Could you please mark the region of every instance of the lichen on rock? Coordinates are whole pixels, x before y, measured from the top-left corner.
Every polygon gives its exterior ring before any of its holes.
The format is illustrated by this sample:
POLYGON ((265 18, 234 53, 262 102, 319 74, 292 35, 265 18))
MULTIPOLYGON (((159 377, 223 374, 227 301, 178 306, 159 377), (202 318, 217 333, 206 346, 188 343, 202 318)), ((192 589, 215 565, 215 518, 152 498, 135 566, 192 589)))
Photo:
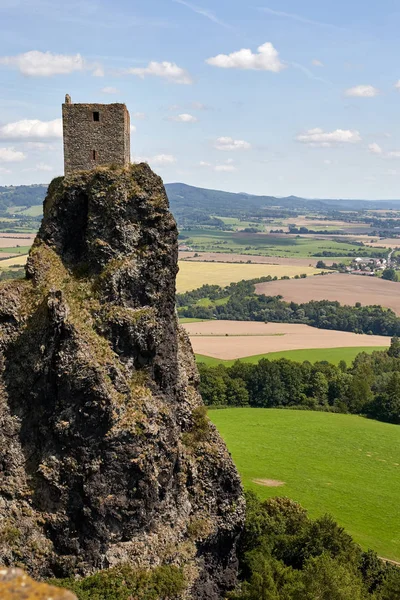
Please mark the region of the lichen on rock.
POLYGON ((198 375, 190 343, 177 321, 175 309, 175 279, 177 271, 177 231, 161 179, 144 163, 124 169, 99 169, 53 180, 44 205, 44 219, 27 261, 27 280, 0 285, 0 562, 6 566, 21 565, 37 578, 82 576, 125 563, 144 570, 167 564, 184 568, 189 598, 217 599, 234 584, 237 570, 236 541, 244 520, 244 503, 239 477, 222 440, 202 410, 198 387, 198 375))

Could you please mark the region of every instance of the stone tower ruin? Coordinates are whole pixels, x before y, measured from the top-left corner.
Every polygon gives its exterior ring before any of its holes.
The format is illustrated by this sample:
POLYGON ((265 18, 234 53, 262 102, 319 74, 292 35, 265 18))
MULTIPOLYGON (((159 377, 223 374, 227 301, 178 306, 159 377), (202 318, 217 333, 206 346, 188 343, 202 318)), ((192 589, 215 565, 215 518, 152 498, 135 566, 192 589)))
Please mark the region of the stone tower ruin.
POLYGON ((73 104, 69 95, 67 94, 62 108, 63 124, 64 156, 64 167, 65 175, 82 170, 90 170, 100 166, 105 166, 113 164, 119 166, 127 166, 130 162, 130 117, 126 105, 118 103, 112 104, 73 104))

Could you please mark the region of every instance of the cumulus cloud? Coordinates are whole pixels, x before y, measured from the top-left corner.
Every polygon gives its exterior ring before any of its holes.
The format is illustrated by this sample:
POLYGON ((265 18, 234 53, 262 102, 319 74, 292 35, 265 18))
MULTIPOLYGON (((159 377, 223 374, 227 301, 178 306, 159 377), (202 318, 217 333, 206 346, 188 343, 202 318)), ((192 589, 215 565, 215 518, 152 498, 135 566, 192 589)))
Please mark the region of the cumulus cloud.
POLYGON ((369 98, 374 97, 380 94, 380 90, 371 85, 360 85, 352 87, 346 90, 345 95, 349 97, 362 97, 369 98))
POLYGON ((48 77, 59 74, 63 75, 81 71, 92 71, 93 76, 100 76, 104 75, 103 68, 97 64, 90 64, 79 54, 72 55, 60 54, 54 54, 50 52, 44 52, 33 50, 25 53, 13 56, 4 56, 0 57, 0 65, 2 65, 17 69, 20 73, 26 76, 37 77, 48 77))
POLYGON ((312 65, 318 67, 323 67, 324 65, 321 61, 317 59, 313 59, 312 61, 312 65))
POLYGON ((362 139, 359 132, 356 130, 346 130, 340 129, 330 132, 325 132, 320 128, 316 128, 307 131, 304 133, 297 136, 295 140, 313 146, 328 147, 345 144, 352 144, 360 142, 362 139))
POLYGON ((370 153, 378 155, 382 155, 383 151, 383 150, 380 145, 376 143, 372 143, 368 145, 368 149, 370 153))
POLYGON ((131 133, 135 133, 137 130, 136 126, 132 124, 130 126, 130 131, 131 133))
POLYGON ((251 144, 243 140, 235 140, 231 137, 221 137, 216 140, 214 146, 215 148, 222 151, 230 151, 247 150, 251 149, 251 144))
POLYGON ((136 119, 141 120, 145 120, 146 118, 146 114, 142 112, 133 112, 131 116, 136 119))
POLYGON ((138 163, 142 162, 146 162, 151 165, 160 167, 165 166, 171 165, 177 162, 177 160, 175 156, 168 154, 161 154, 151 157, 135 157, 134 162, 138 163))
POLYGON ((258 53, 254 53, 249 49, 242 49, 228 55, 220 54, 205 61, 210 65, 221 68, 230 68, 248 70, 258 70, 276 72, 280 72, 286 67, 279 58, 278 52, 270 42, 268 42, 258 47, 258 53))
POLYGON ((52 121, 28 120, 23 120, 7 124, 0 127, 0 139, 14 140, 17 141, 62 138, 62 122, 60 118, 52 121))
POLYGON ((396 158, 394 159, 400 158, 400 151, 391 151, 387 153, 387 157, 390 158, 396 158))
POLYGON ((399 90, 400 90, 400 80, 398 80, 394 87, 399 90))
POLYGON ((2 163, 6 163, 19 162, 25 159, 26 157, 24 153, 20 151, 15 150, 14 148, 10 148, 4 147, 5 148, 0 148, 0 162, 2 163))
POLYGON ((165 61, 163 62, 159 62, 151 61, 147 67, 141 68, 131 68, 124 71, 127 74, 133 74, 143 79, 147 76, 156 76, 165 79, 170 82, 178 84, 189 85, 193 83, 192 78, 186 70, 180 67, 175 63, 165 61))
POLYGON ((101 89, 101 91, 102 93, 107 94, 112 94, 110 95, 118 94, 119 92, 119 90, 115 87, 107 87, 107 86, 101 89))
POLYGON ((198 122, 198 118, 192 115, 185 113, 183 113, 176 116, 172 116, 168 118, 168 120, 177 122, 182 123, 194 123, 198 122))

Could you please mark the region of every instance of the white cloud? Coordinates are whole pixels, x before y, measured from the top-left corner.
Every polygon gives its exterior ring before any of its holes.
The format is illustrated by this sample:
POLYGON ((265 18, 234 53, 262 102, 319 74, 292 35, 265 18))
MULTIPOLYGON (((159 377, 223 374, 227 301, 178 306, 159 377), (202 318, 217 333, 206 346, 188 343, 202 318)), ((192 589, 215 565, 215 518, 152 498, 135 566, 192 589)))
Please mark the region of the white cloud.
POLYGON ((177 160, 175 156, 168 154, 161 154, 151 157, 134 157, 134 162, 138 163, 142 162, 146 162, 153 166, 159 166, 159 167, 171 165, 177 162, 177 160))
POLYGON ((332 163, 332 161, 328 159, 326 159, 323 161, 325 165, 331 165, 332 163))
POLYGON ((249 70, 259 70, 277 72, 282 71, 286 66, 280 61, 278 52, 270 42, 268 42, 258 47, 258 53, 254 53, 249 49, 242 49, 227 55, 222 54, 205 60, 210 65, 222 68, 231 68, 249 70))
POLYGON ((321 61, 317 59, 313 59, 312 61, 312 65, 318 67, 324 67, 324 65, 321 61))
POLYGON ((232 172, 236 171, 236 167, 232 165, 216 165, 213 169, 217 172, 232 172))
POLYGON ((398 175, 398 171, 394 169, 388 169, 387 174, 391 176, 395 176, 398 175))
POLYGON ((0 127, 0 139, 5 139, 19 141, 35 139, 38 140, 45 139, 62 138, 62 122, 60 118, 52 121, 28 120, 23 120, 7 124, 0 127))
POLYGON ((198 122, 198 118, 192 115, 185 113, 183 113, 176 116, 172 116, 168 118, 168 120, 183 123, 194 123, 198 122))
POLYGON ((231 26, 217 18, 212 12, 194 5, 190 3, 185 0, 172 0, 175 2, 183 5, 190 9, 194 12, 202 16, 219 25, 228 29, 233 29, 231 26))
POLYGON ((18 151, 13 148, 0 148, 0 162, 5 163, 19 162, 25 159, 26 157, 24 153, 20 151, 18 151))
POLYGON ((400 80, 398 80, 394 87, 399 90, 400 90, 400 80))
POLYGON ((5 174, 10 174, 12 171, 8 169, 1 167, 0 168, 0 173, 5 174))
POLYGON ((101 91, 102 93, 107 94, 118 94, 119 92, 119 90, 117 88, 113 87, 107 87, 107 86, 101 89, 101 91))
POLYGON ((251 144, 243 140, 235 140, 231 137, 221 137, 216 140, 214 146, 215 148, 222 151, 250 150, 251 148, 251 144))
POLYGON ((308 18, 301 15, 279 11, 267 7, 263 7, 259 9, 266 13, 271 14, 275 16, 286 18, 306 24, 314 25, 320 27, 327 27, 340 30, 344 29, 333 24, 316 21, 308 18))
POLYGON ((174 83, 187 85, 193 83, 192 79, 187 71, 180 67, 175 63, 165 61, 163 62, 159 62, 151 61, 147 67, 143 68, 131 68, 124 71, 127 74, 132 74, 138 76, 143 79, 147 76, 154 76, 166 79, 166 80, 174 83))
POLYGON ((38 163, 36 166, 36 170, 47 172, 49 172, 53 170, 53 169, 50 165, 43 163, 38 163))
POLYGON ((233 159, 229 159, 223 164, 214 164, 204 161, 202 161, 199 163, 201 167, 209 168, 214 171, 217 172, 232 172, 236 171, 236 167, 232 164, 234 162, 233 159))
POLYGON ((132 124, 130 126, 130 131, 131 133, 135 133, 137 130, 136 126, 132 124))
POLYGON ((306 131, 304 134, 297 135, 296 139, 298 141, 313 146, 327 147, 344 144, 352 143, 352 144, 360 142, 362 138, 357 130, 344 130, 340 129, 330 132, 324 132, 321 128, 317 128, 306 131))
POLYGON ((345 95, 351 97, 362 97, 369 98, 374 97, 380 94, 380 90, 371 85, 360 85, 352 87, 346 90, 345 95))
POLYGON ((200 102, 192 102, 191 104, 191 108, 194 110, 208 110, 208 107, 204 104, 200 102))
POLYGON ((146 114, 141 112, 136 112, 131 114, 132 118, 134 118, 140 120, 145 120, 146 118, 146 114))
POLYGON ((396 158, 394 159, 400 158, 400 151, 391 151, 387 153, 387 157, 390 158, 396 158))
POLYGON ((90 64, 79 54, 72 55, 60 54, 54 54, 50 52, 44 52, 33 50, 25 53, 14 56, 4 56, 0 57, 0 65, 2 65, 17 69, 20 73, 26 76, 37 77, 49 77, 55 75, 63 75, 86 70, 91 71, 94 76, 100 76, 104 75, 102 67, 97 64, 90 64))
POLYGON ((370 153, 378 155, 381 155, 383 152, 383 150, 380 145, 376 143, 372 143, 368 145, 368 149, 370 153))

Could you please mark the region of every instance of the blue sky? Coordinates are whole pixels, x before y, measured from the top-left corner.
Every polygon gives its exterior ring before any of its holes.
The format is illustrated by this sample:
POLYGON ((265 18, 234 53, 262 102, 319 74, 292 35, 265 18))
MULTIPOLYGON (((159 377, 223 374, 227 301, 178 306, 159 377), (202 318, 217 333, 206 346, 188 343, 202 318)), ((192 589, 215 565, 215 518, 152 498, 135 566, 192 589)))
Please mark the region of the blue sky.
POLYGON ((207 0, 70 0, 0 0, 0 185, 46 182, 63 171, 60 120, 61 104, 67 92, 75 102, 126 102, 132 117, 132 159, 146 159, 166 182, 179 181, 204 187, 282 196, 292 194, 308 197, 400 198, 400 88, 399 41, 400 5, 394 0, 377 2, 296 0, 273 1, 207 0))

